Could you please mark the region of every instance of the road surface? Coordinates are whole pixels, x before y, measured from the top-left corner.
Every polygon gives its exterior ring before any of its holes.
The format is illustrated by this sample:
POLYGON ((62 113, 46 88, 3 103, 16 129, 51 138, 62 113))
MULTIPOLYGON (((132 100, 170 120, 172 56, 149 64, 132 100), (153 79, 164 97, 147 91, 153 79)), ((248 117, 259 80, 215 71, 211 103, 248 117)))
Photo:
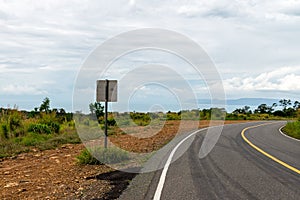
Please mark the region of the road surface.
POLYGON ((292 170, 286 166, 289 166, 294 169, 300 169, 300 141, 294 140, 283 135, 279 132, 279 128, 283 126, 285 122, 256 122, 250 123, 228 125, 224 126, 222 133, 216 145, 209 155, 201 159, 198 156, 199 152, 206 130, 199 131, 195 136, 191 145, 183 155, 169 166, 165 177, 162 177, 162 170, 138 175, 120 197, 120 199, 160 199, 164 200, 168 199, 172 200, 225 199, 287 199, 291 200, 295 199, 300 200, 300 176, 299 171, 292 170), (249 129, 244 131, 244 135, 247 140, 255 146, 267 154, 272 156, 282 162, 282 163, 277 162, 268 157, 247 143, 240 134, 246 128, 252 126, 258 126, 249 129), (163 184, 159 186, 159 182, 163 179, 163 184), (262 126, 256 125, 266 124, 262 126))

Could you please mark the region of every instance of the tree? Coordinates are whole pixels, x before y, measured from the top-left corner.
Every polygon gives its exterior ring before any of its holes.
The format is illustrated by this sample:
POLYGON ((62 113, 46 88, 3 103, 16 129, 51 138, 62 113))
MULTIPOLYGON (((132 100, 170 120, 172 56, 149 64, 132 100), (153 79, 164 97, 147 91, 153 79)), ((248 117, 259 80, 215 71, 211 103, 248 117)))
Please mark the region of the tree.
POLYGON ((267 107, 267 112, 268 114, 272 114, 272 113, 275 109, 276 106, 277 108, 277 104, 275 103, 273 103, 272 106, 267 107))
POLYGON ((293 108, 296 110, 300 108, 300 102, 299 101, 295 101, 294 104, 293 108))
POLYGON ((57 114, 58 113, 58 109, 57 108, 53 108, 52 111, 53 112, 57 114))
POLYGON ((243 111, 244 109, 245 114, 249 113, 251 110, 250 111, 250 106, 244 106, 243 111))
POLYGON ((89 104, 89 108, 91 112, 91 114, 94 114, 95 112, 98 121, 100 124, 101 120, 101 119, 99 118, 104 116, 104 106, 102 106, 100 102, 94 102, 96 103, 91 103, 89 104))
POLYGON ((265 114, 266 113, 269 111, 268 106, 266 104, 263 104, 259 105, 257 109, 256 108, 255 113, 265 114))
POLYGON ((66 114, 66 113, 65 109, 61 108, 59 110, 59 114, 66 114))
POLYGON ((48 97, 46 97, 43 101, 41 105, 40 106, 39 111, 41 112, 46 111, 44 112, 49 113, 50 109, 50 101, 48 97))
POLYGON ((283 111, 285 112, 287 108, 287 106, 291 105, 292 104, 290 99, 286 100, 287 99, 282 99, 278 102, 281 104, 279 105, 283 107, 283 111))
POLYGON ((296 110, 295 110, 292 108, 287 108, 285 111, 286 116, 289 117, 296 117, 296 110))
POLYGON ((90 113, 93 114, 95 113, 95 107, 93 103, 90 103, 89 106, 90 113))
POLYGON ((243 108, 239 108, 234 110, 233 113, 236 114, 249 114, 247 113, 251 114, 253 112, 251 111, 249 106, 244 106, 243 108))

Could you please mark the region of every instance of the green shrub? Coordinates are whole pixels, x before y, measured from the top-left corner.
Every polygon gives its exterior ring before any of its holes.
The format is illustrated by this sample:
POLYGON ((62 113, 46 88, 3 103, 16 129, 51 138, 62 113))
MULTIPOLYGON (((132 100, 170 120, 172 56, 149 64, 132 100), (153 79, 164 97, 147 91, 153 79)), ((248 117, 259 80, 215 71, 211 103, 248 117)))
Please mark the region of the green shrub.
POLYGON ((134 123, 140 126, 146 126, 150 124, 151 122, 151 118, 149 113, 141 113, 131 112, 130 114, 130 118, 132 119, 134 123))
POLYGON ((107 122, 108 124, 108 126, 115 126, 116 124, 116 122, 114 118, 108 118, 107 122))
POLYGON ((43 134, 49 134, 51 133, 51 129, 48 125, 44 124, 39 124, 40 123, 36 124, 33 124, 29 125, 28 131, 31 132, 43 134))
POLYGON ((47 124, 53 132, 58 133, 59 133, 60 128, 60 124, 59 124, 55 122, 50 122, 52 123, 47 124))
POLYGON ((7 139, 9 138, 9 129, 7 125, 8 124, 2 124, 1 126, 1 130, 3 131, 1 131, 4 138, 7 139))
POLYGON ((168 112, 166 116, 167 120, 181 120, 181 115, 177 113, 168 112))
POLYGON ((39 124, 41 123, 31 124, 29 126, 28 131, 31 132, 37 133, 44 134, 59 133, 60 127, 60 125, 59 124, 55 122, 52 122, 48 124, 39 124))
POLYGON ((84 149, 78 157, 77 155, 77 159, 80 164, 113 164, 125 161, 129 159, 129 156, 127 152, 118 148, 113 147, 107 148, 106 149, 101 147, 97 148, 91 149, 84 149))
POLYGON ((102 164, 101 162, 92 156, 90 152, 86 149, 85 149, 76 157, 78 162, 78 163, 83 164, 93 165, 97 165, 102 164))

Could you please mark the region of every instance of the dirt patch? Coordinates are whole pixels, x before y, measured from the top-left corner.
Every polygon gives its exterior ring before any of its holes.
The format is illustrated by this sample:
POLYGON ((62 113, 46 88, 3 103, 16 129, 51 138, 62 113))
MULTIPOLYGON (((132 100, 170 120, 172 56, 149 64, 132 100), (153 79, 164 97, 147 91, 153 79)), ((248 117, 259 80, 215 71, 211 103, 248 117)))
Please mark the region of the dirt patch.
POLYGON ((38 151, 19 155, 16 157, 4 160, 0 164, 0 199, 74 199, 79 198, 85 195, 87 189, 93 184, 97 184, 97 198, 102 198, 111 190, 112 186, 108 180, 94 179, 87 179, 87 178, 112 171, 112 169, 103 165, 93 166, 88 165, 84 166, 79 165, 75 162, 75 158, 80 152, 84 148, 83 145, 65 145, 58 149, 40 152, 38 151))

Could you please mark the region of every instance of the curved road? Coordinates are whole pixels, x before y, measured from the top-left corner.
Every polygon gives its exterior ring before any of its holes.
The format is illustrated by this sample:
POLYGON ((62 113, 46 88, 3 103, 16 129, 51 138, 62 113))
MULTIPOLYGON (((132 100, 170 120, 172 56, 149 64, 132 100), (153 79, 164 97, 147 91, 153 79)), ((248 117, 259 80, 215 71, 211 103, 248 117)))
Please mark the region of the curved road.
MULTIPOLYGON (((229 125, 224 126, 222 133, 216 145, 207 157, 200 159, 198 155, 206 130, 199 131, 194 138, 194 140, 186 152, 169 166, 167 173, 162 186, 161 195, 156 195, 157 199, 187 200, 200 199, 273 199, 287 199, 291 200, 300 198, 300 174, 285 167, 262 154, 245 142, 241 135, 242 130, 251 126, 267 123, 265 122, 256 122, 254 123, 249 123, 229 125)), ((286 122, 276 122, 245 130, 245 137, 252 143, 259 148, 296 169, 300 169, 300 142, 284 136, 279 132, 279 128, 283 126, 286 122)), ((158 183, 161 178, 162 170, 154 172, 142 174, 138 175, 131 183, 129 187, 121 195, 120 199, 153 199, 158 190, 158 183)))

